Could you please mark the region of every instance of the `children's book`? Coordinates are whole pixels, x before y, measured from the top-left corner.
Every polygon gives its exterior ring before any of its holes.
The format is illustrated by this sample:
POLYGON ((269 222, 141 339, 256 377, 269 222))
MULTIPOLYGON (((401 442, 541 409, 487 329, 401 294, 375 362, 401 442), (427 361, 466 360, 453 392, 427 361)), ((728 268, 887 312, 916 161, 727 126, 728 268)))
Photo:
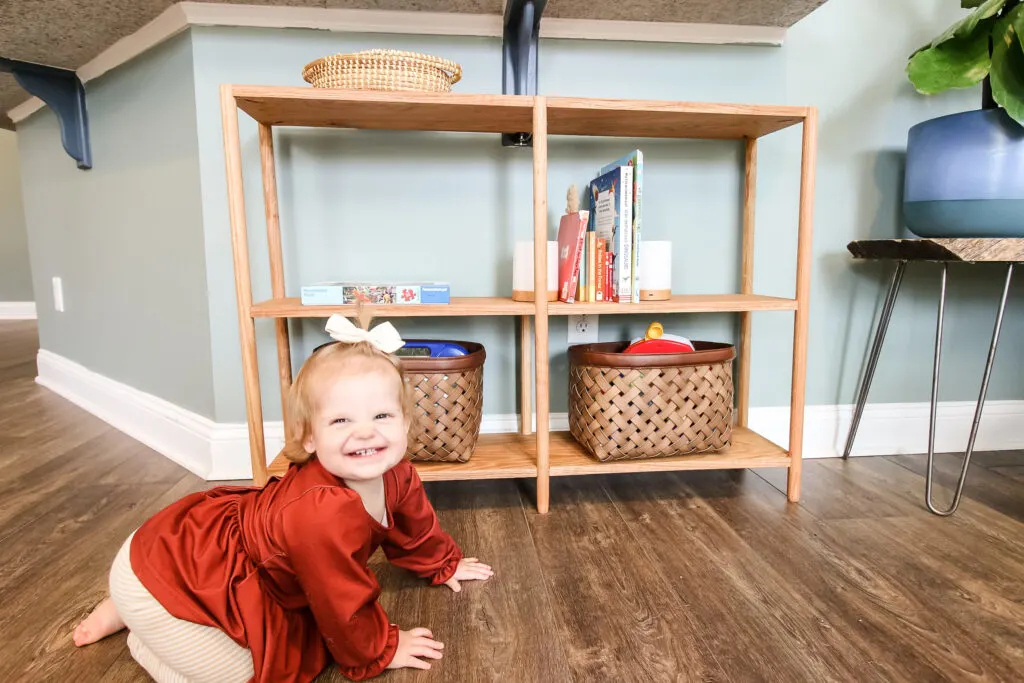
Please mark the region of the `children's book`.
POLYGON ((559 300, 564 302, 571 303, 575 301, 581 266, 581 259, 589 217, 589 210, 583 210, 566 214, 561 217, 558 233, 558 274, 559 300))
POLYGON ((618 166, 594 179, 590 187, 590 191, 596 237, 605 240, 606 252, 611 255, 613 276, 605 298, 610 301, 628 303, 632 301, 632 225, 633 165, 618 166))
POLYGON ((640 276, 640 265, 639 260, 642 226, 642 196, 643 174, 643 154, 641 150, 637 149, 630 153, 606 165, 599 172, 599 176, 607 173, 617 167, 624 166, 633 166, 633 171, 631 244, 631 291, 632 301, 639 302, 640 276))

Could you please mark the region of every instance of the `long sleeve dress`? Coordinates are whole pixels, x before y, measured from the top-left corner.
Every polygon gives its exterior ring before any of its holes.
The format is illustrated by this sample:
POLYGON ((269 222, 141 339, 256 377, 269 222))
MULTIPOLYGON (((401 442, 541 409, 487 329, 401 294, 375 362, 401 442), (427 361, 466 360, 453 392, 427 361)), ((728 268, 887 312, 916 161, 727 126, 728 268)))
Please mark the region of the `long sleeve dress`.
POLYGON ((384 475, 387 526, 368 514, 359 496, 331 473, 315 458, 302 465, 292 465, 283 477, 271 479, 265 487, 219 487, 189 495, 161 511, 140 527, 132 540, 129 559, 138 579, 173 617, 220 628, 236 642, 252 652, 256 683, 301 683, 313 680, 333 659, 344 676, 358 681, 379 675, 393 659, 398 643, 398 626, 391 624, 378 602, 380 587, 367 562, 379 546, 389 560, 438 586, 452 577, 463 554, 451 537, 441 529, 414 466, 405 460, 384 475))

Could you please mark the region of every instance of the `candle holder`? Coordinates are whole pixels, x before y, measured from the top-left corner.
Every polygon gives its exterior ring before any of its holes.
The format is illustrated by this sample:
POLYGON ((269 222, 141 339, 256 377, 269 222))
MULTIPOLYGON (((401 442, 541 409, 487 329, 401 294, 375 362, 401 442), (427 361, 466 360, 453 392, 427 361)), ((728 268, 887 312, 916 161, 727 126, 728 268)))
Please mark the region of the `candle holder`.
POLYGON ((672 241, 654 241, 642 240, 640 246, 640 301, 657 301, 670 299, 672 292, 671 280, 672 268, 672 241))
MULTIPOLYGON (((531 302, 535 301, 534 284, 534 241, 516 241, 513 258, 513 285, 512 300, 520 302, 531 302)), ((547 301, 557 301, 558 289, 557 284, 558 278, 557 241, 548 241, 547 268, 547 301)))

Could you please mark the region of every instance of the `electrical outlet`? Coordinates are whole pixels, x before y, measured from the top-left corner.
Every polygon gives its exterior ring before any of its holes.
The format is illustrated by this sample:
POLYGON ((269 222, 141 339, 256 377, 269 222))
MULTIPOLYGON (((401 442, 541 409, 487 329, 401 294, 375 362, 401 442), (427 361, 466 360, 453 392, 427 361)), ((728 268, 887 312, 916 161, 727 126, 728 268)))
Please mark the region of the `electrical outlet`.
POLYGON ((59 277, 53 277, 52 281, 54 308, 57 312, 64 312, 64 301, 62 283, 62 279, 59 277))
POLYGON ((594 343, 598 341, 598 316, 585 314, 568 316, 568 344, 594 343))

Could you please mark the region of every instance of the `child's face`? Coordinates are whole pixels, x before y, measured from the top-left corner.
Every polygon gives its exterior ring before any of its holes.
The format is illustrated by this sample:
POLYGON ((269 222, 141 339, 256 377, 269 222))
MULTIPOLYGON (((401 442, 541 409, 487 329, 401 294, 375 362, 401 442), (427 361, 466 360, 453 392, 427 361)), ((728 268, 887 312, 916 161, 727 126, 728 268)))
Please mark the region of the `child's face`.
POLYGON ((345 373, 323 381, 317 389, 310 436, 303 444, 307 452, 316 454, 325 469, 339 478, 350 480, 370 480, 380 476, 401 461, 407 450, 407 424, 402 412, 400 380, 395 372, 380 368, 368 368, 363 371, 351 374, 345 373))

